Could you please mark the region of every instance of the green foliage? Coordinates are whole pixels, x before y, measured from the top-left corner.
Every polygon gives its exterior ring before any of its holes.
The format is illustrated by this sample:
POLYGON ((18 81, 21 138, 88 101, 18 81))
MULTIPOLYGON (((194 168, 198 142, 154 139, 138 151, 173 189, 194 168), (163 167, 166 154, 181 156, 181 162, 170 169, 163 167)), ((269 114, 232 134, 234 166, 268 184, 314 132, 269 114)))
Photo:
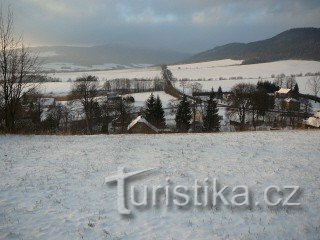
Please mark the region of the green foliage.
POLYGON ((175 118, 177 130, 180 132, 186 132, 189 130, 190 124, 192 118, 190 105, 185 95, 184 95, 180 103, 179 103, 176 115, 176 118, 175 118))
POLYGON ((267 110, 269 109, 273 109, 274 107, 274 99, 273 97, 268 95, 268 93, 264 90, 259 90, 253 93, 252 94, 252 98, 251 100, 252 104, 252 108, 256 111, 258 115, 263 116, 265 115, 267 110))
POLYGON ((157 96, 155 104, 155 120, 156 118, 155 126, 159 128, 164 128, 166 124, 165 121, 165 114, 163 109, 162 102, 159 96, 157 96))
POLYGON ((156 101, 153 93, 151 93, 150 97, 147 99, 146 104, 145 117, 147 121, 153 124, 154 124, 155 120, 155 103, 156 101))
POLYGON ((165 122, 164 111, 163 109, 161 100, 159 96, 156 97, 158 98, 155 98, 153 92, 148 99, 147 98, 146 105, 145 116, 146 120, 158 128, 164 128, 165 126, 165 122))
POLYGON ((300 95, 299 94, 299 88, 298 83, 296 83, 293 90, 293 94, 296 96, 300 95))
POLYGON ((220 99, 222 98, 223 94, 223 92, 221 86, 219 86, 217 93, 217 98, 220 99))
POLYGON ((214 93, 215 92, 211 91, 209 100, 207 103, 206 109, 206 113, 203 120, 204 120, 204 124, 205 130, 210 132, 215 131, 219 131, 220 126, 220 122, 218 112, 217 104, 215 100, 214 99, 214 93))
POLYGON ((274 92, 279 90, 280 88, 276 84, 269 81, 258 81, 257 85, 257 89, 260 91, 264 91, 268 93, 274 93, 274 92))

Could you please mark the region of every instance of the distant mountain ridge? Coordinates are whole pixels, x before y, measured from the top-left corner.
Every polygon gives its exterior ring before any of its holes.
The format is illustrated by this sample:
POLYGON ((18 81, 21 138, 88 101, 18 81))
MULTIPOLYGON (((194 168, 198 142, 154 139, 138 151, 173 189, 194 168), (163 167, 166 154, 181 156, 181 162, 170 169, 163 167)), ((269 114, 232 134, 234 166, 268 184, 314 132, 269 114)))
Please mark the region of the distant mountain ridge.
POLYGON ((280 60, 313 60, 320 61, 320 28, 295 28, 283 32, 271 38, 265 40, 248 43, 232 43, 217 47, 212 49, 195 55, 185 61, 187 63, 209 61, 227 59, 244 60, 244 64, 270 62, 280 60))
POLYGON ((108 63, 112 63, 121 65, 140 64, 167 64, 181 61, 191 56, 191 54, 183 53, 167 50, 155 50, 115 44, 109 44, 105 45, 88 47, 62 46, 36 47, 31 48, 31 51, 39 54, 39 58, 46 63, 52 63, 59 62, 72 63, 76 65, 88 66, 97 65, 102 65, 108 63))

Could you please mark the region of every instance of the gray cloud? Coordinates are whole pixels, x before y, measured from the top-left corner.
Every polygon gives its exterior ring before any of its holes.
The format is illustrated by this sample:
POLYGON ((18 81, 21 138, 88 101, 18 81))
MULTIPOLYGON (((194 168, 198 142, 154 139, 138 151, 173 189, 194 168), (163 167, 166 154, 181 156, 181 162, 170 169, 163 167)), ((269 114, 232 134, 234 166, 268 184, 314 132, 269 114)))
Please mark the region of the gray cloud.
POLYGON ((92 45, 110 43, 119 43, 156 48, 176 49, 187 52, 195 52, 230 42, 245 42, 257 40, 272 36, 284 30, 295 27, 320 27, 320 2, 316 0, 284 0, 280 1, 272 0, 259 1, 255 0, 230 1, 194 0, 165 0, 159 1, 151 0, 147 1, 137 0, 20 0, 13 1, 2 0, 3 5, 10 4, 15 15, 16 30, 23 33, 25 41, 33 45, 92 45))

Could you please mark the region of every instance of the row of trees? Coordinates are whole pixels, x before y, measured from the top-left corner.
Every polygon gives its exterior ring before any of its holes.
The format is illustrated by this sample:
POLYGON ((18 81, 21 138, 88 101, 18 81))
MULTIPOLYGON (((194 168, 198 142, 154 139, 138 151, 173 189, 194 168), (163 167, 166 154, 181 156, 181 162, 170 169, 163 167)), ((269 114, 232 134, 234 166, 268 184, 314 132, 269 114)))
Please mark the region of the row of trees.
POLYGON ((132 79, 122 78, 114 79, 110 80, 106 80, 105 85, 105 89, 122 93, 131 93, 146 92, 159 91, 163 91, 164 89, 164 83, 163 79, 156 77, 155 78, 149 79, 145 79, 141 78, 141 79, 136 78, 132 79))
MULTIPOLYGON (((144 115, 147 121, 148 121, 158 128, 162 129, 166 127, 165 114, 160 97, 159 96, 155 97, 152 93, 146 102, 145 106, 144 115)), ((188 132, 192 124, 193 117, 195 114, 196 108, 192 108, 193 103, 184 95, 181 100, 177 106, 176 114, 175 118, 176 126, 176 130, 179 132, 188 132)), ((220 127, 220 119, 218 113, 217 103, 215 99, 215 94, 212 90, 209 100, 206 102, 205 113, 203 119, 203 131, 208 132, 214 132, 219 131, 220 127)))
POLYGON ((99 94, 101 90, 97 77, 88 75, 77 79, 74 83, 69 97, 75 102, 80 102, 83 115, 85 120, 86 130, 87 133, 100 132, 109 133, 109 124, 111 123, 118 126, 118 132, 124 133, 128 124, 132 118, 132 113, 134 98, 130 96, 125 97, 117 96, 108 97, 103 96, 99 97, 99 94), (92 129, 95 127, 97 129, 92 129))
MULTIPOLYGON (((257 122, 259 122, 259 117, 263 117, 263 121, 267 113, 273 112, 275 108, 275 97, 271 94, 280 89, 276 83, 272 83, 268 81, 259 81, 257 85, 246 83, 241 83, 237 84, 231 89, 231 93, 227 99, 228 106, 227 111, 230 118, 234 118, 237 123, 238 121, 240 125, 240 129, 243 129, 247 123, 247 122, 251 120, 252 125, 255 127, 257 122), (252 118, 248 119, 248 114, 252 118)), ((306 116, 310 113, 311 106, 307 98, 301 98, 299 92, 299 87, 297 83, 294 83, 292 90, 292 97, 296 98, 301 103, 305 110, 306 116)), ((296 110, 285 109, 281 102, 278 103, 282 104, 276 109, 280 111, 279 115, 285 115, 289 116, 294 117, 294 111, 296 110)))
MULTIPOLYGON (((212 89, 210 95, 209 100, 205 102, 205 110, 203 116, 203 124, 202 131, 207 132, 216 132, 220 130, 220 118, 218 114, 219 109, 218 111, 217 103, 215 99, 215 94, 212 89)), ((196 107, 193 107, 193 117, 192 116, 192 107, 186 96, 187 95, 184 95, 180 103, 179 103, 175 119, 176 123, 176 127, 179 132, 186 132, 190 129, 192 118, 193 118, 193 121, 196 121, 195 116, 196 107)))
POLYGON ((144 114, 147 121, 148 121, 158 128, 165 128, 166 126, 165 117, 165 113, 163 108, 161 99, 160 99, 159 95, 155 98, 152 92, 150 96, 147 100, 146 103, 146 107, 145 112, 144 114))

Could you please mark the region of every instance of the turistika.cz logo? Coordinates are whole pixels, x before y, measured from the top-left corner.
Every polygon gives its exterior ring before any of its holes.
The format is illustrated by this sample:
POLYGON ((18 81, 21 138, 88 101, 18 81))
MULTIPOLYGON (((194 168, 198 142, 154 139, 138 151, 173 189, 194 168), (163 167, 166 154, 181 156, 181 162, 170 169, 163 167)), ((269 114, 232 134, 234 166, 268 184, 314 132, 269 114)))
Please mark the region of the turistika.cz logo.
MULTIPOLYGON (((196 207, 215 207, 222 204, 223 205, 233 207, 249 207, 261 205, 259 201, 253 201, 248 186, 244 185, 239 185, 232 187, 227 185, 223 186, 218 182, 217 178, 205 178, 202 185, 196 178, 193 186, 180 185, 174 185, 170 178, 166 178, 165 185, 150 186, 142 185, 136 186, 131 184, 130 189, 130 195, 127 191, 130 179, 140 177, 144 174, 155 170, 155 168, 151 168, 138 171, 126 172, 124 167, 119 167, 117 174, 105 178, 105 183, 117 183, 117 202, 118 212, 122 215, 130 215, 132 212, 130 205, 136 207, 149 207, 147 206, 158 207, 162 202, 166 207, 174 205, 179 208, 188 207, 192 206, 192 204, 196 207), (137 189, 143 189, 141 194, 137 189), (164 198, 164 202, 160 200, 164 198)), ((297 201, 301 193, 300 187, 296 185, 288 185, 281 187, 274 185, 270 185, 263 190, 263 202, 269 207, 297 207, 302 204, 297 201)))

